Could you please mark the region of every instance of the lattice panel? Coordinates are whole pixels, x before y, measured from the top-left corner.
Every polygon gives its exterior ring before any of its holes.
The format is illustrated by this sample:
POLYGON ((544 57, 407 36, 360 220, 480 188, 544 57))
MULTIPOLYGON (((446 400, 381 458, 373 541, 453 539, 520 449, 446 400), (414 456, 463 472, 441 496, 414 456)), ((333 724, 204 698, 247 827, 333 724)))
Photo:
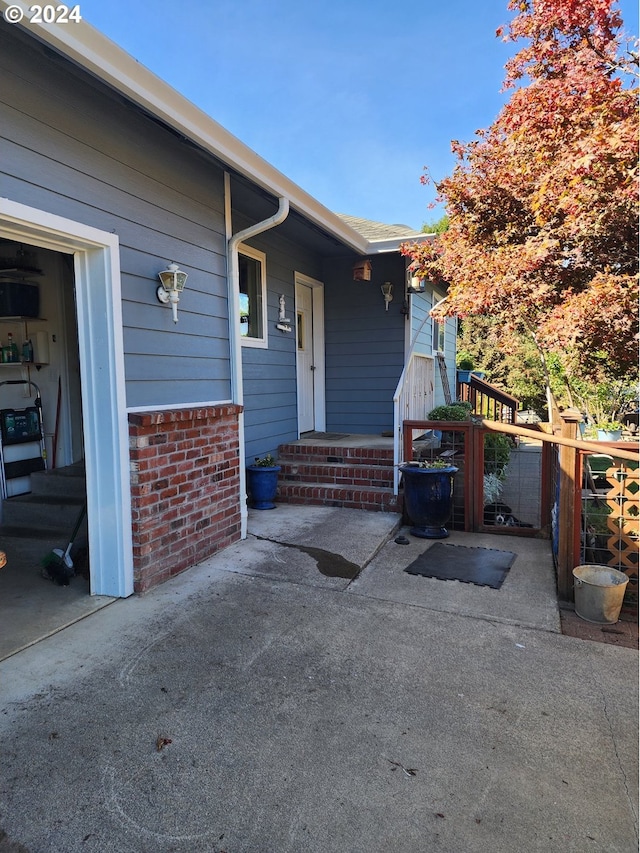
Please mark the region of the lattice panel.
POLYGON ((611 511, 607 519, 607 525, 611 533, 607 543, 611 556, 609 564, 624 572, 637 583, 638 574, 640 527, 640 470, 631 468, 628 463, 621 462, 607 470, 606 477, 610 488, 606 496, 606 502, 611 511))

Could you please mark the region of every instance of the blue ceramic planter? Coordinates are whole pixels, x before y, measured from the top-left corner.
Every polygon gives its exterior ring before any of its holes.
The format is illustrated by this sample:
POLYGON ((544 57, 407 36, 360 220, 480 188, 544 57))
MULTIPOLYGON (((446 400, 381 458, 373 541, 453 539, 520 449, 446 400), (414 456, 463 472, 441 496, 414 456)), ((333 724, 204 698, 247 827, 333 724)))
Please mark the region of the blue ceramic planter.
POLYGON ((247 467, 248 487, 251 498, 253 508, 263 510, 276 508, 274 501, 277 490, 278 474, 281 470, 281 466, 262 466, 252 465, 247 467))
POLYGON ((622 430, 608 430, 597 428, 597 437, 599 441, 615 442, 620 440, 622 435, 622 430))
POLYGON ((410 529, 411 534, 420 538, 435 539, 447 538, 449 534, 444 525, 450 518, 452 509, 453 477, 458 470, 454 465, 444 468, 425 468, 409 465, 405 465, 400 468, 404 491, 404 504, 406 512, 413 525, 410 529))

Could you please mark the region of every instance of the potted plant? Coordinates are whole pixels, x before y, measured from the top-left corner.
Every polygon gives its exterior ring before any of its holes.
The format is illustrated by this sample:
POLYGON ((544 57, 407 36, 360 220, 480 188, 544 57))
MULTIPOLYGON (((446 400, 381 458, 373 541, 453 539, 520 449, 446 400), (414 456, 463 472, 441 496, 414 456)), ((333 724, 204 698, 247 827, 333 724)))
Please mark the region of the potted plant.
POLYGON ((619 441, 621 438, 623 425, 618 421, 613 420, 597 423, 597 436, 599 441, 619 441))
POLYGON ((474 362, 468 353, 463 352, 458 354, 457 365, 457 378, 459 383, 469 383, 471 374, 474 367, 474 362))
POLYGON ((419 462, 410 462, 400 467, 404 492, 404 507, 413 526, 410 529, 411 534, 419 538, 434 539, 448 538, 449 534, 444 525, 450 518, 452 506, 453 478, 459 469, 445 460, 425 461, 419 462))
POLYGON ((427 419, 431 421, 465 421, 469 420, 472 409, 471 403, 465 401, 457 401, 450 404, 437 406, 428 413, 427 419))
MULTIPOLYGON (((450 404, 445 404, 437 406, 428 413, 427 419, 431 421, 442 421, 446 422, 465 421, 469 421, 472 410, 472 404, 466 401, 457 401, 450 404)), ((444 433, 438 430, 434 430, 434 434, 438 441, 442 441, 445 443, 453 441, 454 436, 454 432, 444 433)))
POLYGON ((255 457, 254 463, 247 467, 248 488, 251 496, 253 508, 263 510, 275 508, 274 500, 276 495, 278 476, 281 468, 270 453, 262 457, 255 457))

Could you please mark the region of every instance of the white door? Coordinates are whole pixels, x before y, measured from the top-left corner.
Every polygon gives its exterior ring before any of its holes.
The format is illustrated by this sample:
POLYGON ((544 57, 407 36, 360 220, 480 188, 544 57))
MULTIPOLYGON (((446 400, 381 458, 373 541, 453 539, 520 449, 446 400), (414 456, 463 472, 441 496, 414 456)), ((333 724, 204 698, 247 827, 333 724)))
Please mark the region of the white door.
POLYGON ((324 335, 322 318, 323 306, 323 289, 322 284, 297 273, 295 282, 296 304, 297 385, 298 427, 299 433, 315 430, 323 430, 325 425, 324 408, 324 335))

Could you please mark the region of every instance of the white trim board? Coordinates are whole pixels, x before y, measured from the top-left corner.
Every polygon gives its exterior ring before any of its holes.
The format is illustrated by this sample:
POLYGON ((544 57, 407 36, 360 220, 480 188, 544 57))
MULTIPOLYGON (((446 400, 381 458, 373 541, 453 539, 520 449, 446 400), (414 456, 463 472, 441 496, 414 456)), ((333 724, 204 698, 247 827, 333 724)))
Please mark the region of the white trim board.
POLYGON ((233 405, 233 401, 230 399, 219 401, 206 401, 182 403, 177 403, 157 405, 158 404, 135 406, 129 406, 125 409, 127 413, 142 413, 163 411, 184 410, 207 408, 213 408, 233 405))
POLYGON ((48 249, 73 254, 82 394, 82 401, 92 594, 124 597, 133 593, 133 564, 128 426, 126 404, 118 236, 0 197, 0 233, 4 237, 48 249))
MULTIPOLYGON (((313 340, 314 344, 313 361, 315 366, 314 387, 314 430, 321 432, 326 430, 326 389, 325 366, 325 338, 324 315, 324 283, 298 272, 294 272, 294 293, 297 283, 311 288, 313 304, 313 340)), ((297 304, 293 308, 297 318, 297 304)))

